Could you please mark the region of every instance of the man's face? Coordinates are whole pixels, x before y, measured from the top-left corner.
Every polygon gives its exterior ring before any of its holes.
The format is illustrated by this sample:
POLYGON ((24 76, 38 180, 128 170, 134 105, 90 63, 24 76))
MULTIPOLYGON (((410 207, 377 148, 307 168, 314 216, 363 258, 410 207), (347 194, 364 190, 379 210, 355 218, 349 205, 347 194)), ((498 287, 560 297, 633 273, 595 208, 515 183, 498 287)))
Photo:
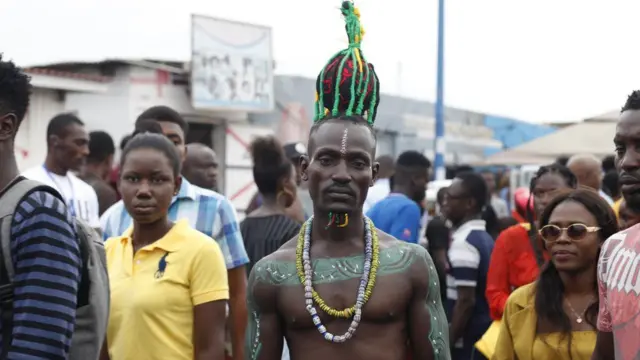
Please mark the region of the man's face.
POLYGON ((303 180, 307 181, 310 193, 316 212, 352 213, 362 210, 362 206, 370 186, 372 186, 378 172, 378 164, 374 162, 375 150, 375 140, 370 129, 364 125, 356 124, 346 120, 329 120, 318 128, 311 134, 309 142, 309 157, 303 157, 301 164, 303 180))
POLYGON ((188 148, 187 159, 184 165, 183 174, 188 180, 190 182, 198 186, 208 189, 215 190, 217 189, 218 167, 219 165, 217 157, 215 153, 212 149, 202 146, 188 148))
POLYGON ((619 174, 619 182, 621 186, 621 192, 629 208, 636 212, 640 212, 640 111, 636 110, 629 110, 622 113, 616 128, 616 132, 614 140, 616 155, 615 160, 616 168, 619 174))
POLYGON ((454 223, 456 223, 463 219, 469 212, 473 205, 473 200, 471 196, 464 187, 461 179, 455 178, 445 192, 442 211, 446 218, 450 220, 454 223))
POLYGON ((71 124, 66 129, 64 135, 60 137, 55 135, 51 137, 51 143, 53 147, 54 157, 58 163, 62 165, 65 168, 72 170, 80 170, 84 164, 89 152, 89 136, 83 125, 76 124, 71 124))
POLYGON ((185 136, 184 132, 181 127, 177 124, 172 122, 162 121, 158 121, 158 123, 161 127, 164 135, 171 141, 172 141, 177 148, 181 159, 183 163, 186 157, 185 140, 185 136))
POLYGON ((489 172, 486 172, 482 174, 482 175, 487 187, 487 190, 490 197, 494 192, 496 187, 496 182, 494 174, 489 172))
POLYGON ((415 192, 414 193, 413 200, 419 203, 425 199, 426 195, 427 186, 429 181, 429 168, 418 168, 413 176, 412 181, 414 188, 415 192))

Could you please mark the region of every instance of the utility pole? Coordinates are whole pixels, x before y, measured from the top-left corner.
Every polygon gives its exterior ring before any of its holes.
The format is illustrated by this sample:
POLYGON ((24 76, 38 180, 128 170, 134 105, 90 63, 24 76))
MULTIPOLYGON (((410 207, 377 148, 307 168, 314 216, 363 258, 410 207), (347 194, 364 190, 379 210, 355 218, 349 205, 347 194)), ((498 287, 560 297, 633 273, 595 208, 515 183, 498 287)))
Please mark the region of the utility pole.
POLYGON ((444 115, 444 27, 445 15, 444 4, 445 0, 439 0, 438 21, 438 36, 437 59, 437 84, 435 114, 435 127, 434 150, 435 156, 434 163, 436 180, 444 180, 446 176, 445 156, 446 150, 444 115))

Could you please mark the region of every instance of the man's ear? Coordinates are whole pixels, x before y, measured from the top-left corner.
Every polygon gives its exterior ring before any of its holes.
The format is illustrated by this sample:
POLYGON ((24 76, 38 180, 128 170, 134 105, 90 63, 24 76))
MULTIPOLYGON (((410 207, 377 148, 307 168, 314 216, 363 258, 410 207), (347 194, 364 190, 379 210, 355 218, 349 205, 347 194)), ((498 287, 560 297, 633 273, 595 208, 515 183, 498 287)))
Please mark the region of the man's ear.
POLYGON ((177 196, 180 190, 182 184, 182 180, 183 180, 182 176, 178 175, 176 179, 175 180, 175 185, 174 196, 177 196))
POLYGON ((0 141, 6 141, 14 139, 18 127, 18 123, 16 115, 12 113, 7 114, 0 117, 0 141))
POLYGON ((377 181, 379 172, 379 164, 378 162, 374 162, 372 166, 372 178, 370 183, 370 187, 373 186, 376 181, 377 181))
POLYGON ((60 146, 61 144, 62 139, 57 135, 50 135, 47 139, 47 144, 49 148, 56 148, 60 146))
POLYGON ((308 181, 308 176, 307 172, 309 164, 310 164, 309 157, 306 155, 301 155, 300 160, 301 179, 304 181, 308 181))

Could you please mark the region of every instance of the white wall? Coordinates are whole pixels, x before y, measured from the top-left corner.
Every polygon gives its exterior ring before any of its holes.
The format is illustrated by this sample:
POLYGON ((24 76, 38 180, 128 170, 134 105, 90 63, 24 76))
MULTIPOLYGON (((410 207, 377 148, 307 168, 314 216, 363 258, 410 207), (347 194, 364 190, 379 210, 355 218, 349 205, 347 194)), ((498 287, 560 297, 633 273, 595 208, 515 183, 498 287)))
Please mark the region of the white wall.
POLYGON ((89 131, 98 130, 103 130, 108 132, 113 138, 117 146, 121 138, 126 134, 131 132, 132 125, 132 121, 129 117, 128 108, 129 100, 128 77, 129 70, 126 66, 117 70, 112 82, 109 83, 108 92, 99 94, 91 93, 67 93, 65 107, 65 111, 75 111, 79 117, 86 125, 89 131))
POLYGON ((43 163, 47 152, 46 145, 46 130, 49 120, 56 115, 65 111, 65 106, 63 98, 57 90, 42 89, 36 88, 31 95, 30 106, 27 114, 20 127, 16 137, 16 157, 20 171, 43 163))
MULTIPOLYGON (((198 122, 214 123, 214 119, 224 119, 228 123, 241 127, 232 129, 242 138, 242 143, 249 143, 253 136, 272 133, 273 129, 261 127, 247 126, 248 114, 243 112, 211 112, 197 111, 192 107, 188 87, 184 85, 172 85, 170 75, 168 83, 157 85, 158 75, 157 70, 134 66, 123 65, 117 69, 106 93, 67 92, 61 97, 56 90, 36 89, 33 94, 30 111, 18 134, 17 141, 17 158, 21 169, 41 164, 46 154, 46 127, 52 117, 63 112, 75 112, 86 125, 89 130, 105 130, 112 136, 117 146, 123 136, 132 132, 135 119, 146 109, 155 105, 167 105, 185 115, 192 115, 198 122), (28 155, 23 158, 20 149, 28 150, 28 155)), ((227 132, 218 134, 225 144, 222 163, 226 195, 233 197, 232 201, 239 210, 244 209, 255 189, 251 184, 253 179, 250 173, 250 164, 231 164, 232 171, 225 171, 229 157, 244 156, 246 162, 248 155, 246 149, 238 143, 238 139, 227 132), (249 188, 244 191, 233 184, 249 188)), ((89 68, 88 73, 97 73, 89 68)))

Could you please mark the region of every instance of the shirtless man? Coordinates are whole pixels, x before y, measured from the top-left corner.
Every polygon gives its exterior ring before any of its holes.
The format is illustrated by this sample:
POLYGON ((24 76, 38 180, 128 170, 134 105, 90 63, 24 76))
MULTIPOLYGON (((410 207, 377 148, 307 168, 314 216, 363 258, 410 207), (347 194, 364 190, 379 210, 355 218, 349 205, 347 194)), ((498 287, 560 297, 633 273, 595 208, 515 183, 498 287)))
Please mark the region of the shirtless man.
POLYGON ((287 341, 292 360, 350 360, 354 359, 405 360, 450 359, 447 321, 441 304, 437 272, 427 251, 421 246, 402 242, 378 230, 363 216, 362 208, 368 189, 375 181, 379 166, 374 162, 376 141, 372 126, 379 97, 379 83, 372 66, 366 62, 359 49, 359 14, 350 2, 344 2, 342 10, 347 19, 350 47, 331 60, 320 75, 316 119, 309 136, 309 155, 301 160, 302 176, 309 186, 315 216, 306 222, 299 236, 291 240, 277 251, 259 261, 254 267, 249 279, 248 296, 250 318, 245 347, 245 358, 253 360, 277 360, 281 358, 284 337, 287 341), (359 88, 358 78, 368 84, 359 88), (351 61, 353 52, 357 52, 357 61, 351 61), (335 81, 340 75, 344 81, 335 81), (336 83, 342 85, 332 90, 336 83))

